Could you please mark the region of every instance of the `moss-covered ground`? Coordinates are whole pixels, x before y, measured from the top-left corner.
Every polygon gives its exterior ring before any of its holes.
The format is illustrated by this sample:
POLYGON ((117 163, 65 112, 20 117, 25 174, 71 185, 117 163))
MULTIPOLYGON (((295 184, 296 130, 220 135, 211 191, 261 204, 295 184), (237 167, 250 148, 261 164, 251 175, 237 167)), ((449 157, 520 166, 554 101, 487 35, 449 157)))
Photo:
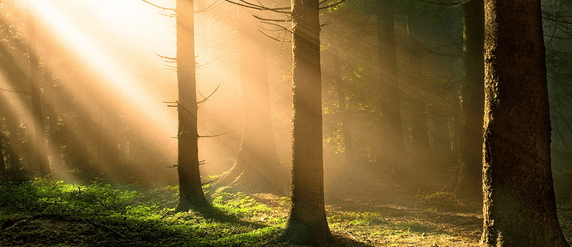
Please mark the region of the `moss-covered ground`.
MULTIPOLYGON (((291 246, 273 241, 284 228, 290 205, 289 199, 268 194, 248 194, 234 191, 230 188, 205 188, 214 208, 175 214, 173 209, 177 201, 176 187, 165 186, 153 189, 114 185, 98 182, 82 185, 44 179, 20 182, 8 181, 0 182, 0 246, 291 246)), ((481 225, 478 207, 467 205, 453 199, 446 192, 423 195, 413 195, 400 201, 383 202, 364 194, 360 197, 345 196, 328 200, 327 208, 329 225, 336 239, 335 246, 477 246, 481 225)), ((564 230, 570 239, 570 226, 564 230)), ((570 208, 563 208, 565 213, 569 213, 570 208)), ((570 220, 563 223, 570 224, 570 220)))

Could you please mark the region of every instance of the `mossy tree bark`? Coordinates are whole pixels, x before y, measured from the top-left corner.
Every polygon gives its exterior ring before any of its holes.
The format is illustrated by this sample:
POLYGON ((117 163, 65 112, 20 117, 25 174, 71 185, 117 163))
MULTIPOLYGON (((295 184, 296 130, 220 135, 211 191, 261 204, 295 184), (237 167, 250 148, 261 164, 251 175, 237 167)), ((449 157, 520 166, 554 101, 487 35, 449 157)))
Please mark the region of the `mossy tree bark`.
POLYGON ((284 196, 288 196, 288 171, 281 166, 276 150, 272 125, 267 68, 265 53, 266 48, 265 41, 266 37, 257 30, 257 21, 246 7, 238 7, 238 14, 239 18, 240 80, 242 86, 243 112, 243 130, 241 148, 235 165, 232 169, 218 184, 227 184, 231 183, 244 189, 255 191, 269 192, 284 196))
POLYGON ((178 164, 179 188, 180 200, 175 210, 176 212, 187 211, 194 208, 208 207, 210 205, 206 199, 202 188, 199 168, 198 147, 197 112, 195 63, 194 32, 194 8, 192 0, 176 0, 177 60, 177 73, 179 97, 178 106, 178 164))
POLYGON ((483 130, 484 98, 484 63, 483 59, 484 27, 484 4, 483 0, 470 0, 463 5, 464 17, 464 33, 463 37, 464 47, 464 75, 462 89, 462 123, 460 137, 460 150, 459 165, 460 169, 457 186, 455 190, 456 194, 464 198, 479 199, 482 197, 482 152, 483 130))
POLYGON ((485 105, 483 157, 484 219, 482 242, 484 246, 568 246, 558 223, 550 161, 550 124, 544 48, 541 18, 540 0, 485 0, 485 105))
POLYGON ((332 237, 326 219, 324 199, 323 162, 322 131, 321 86, 320 43, 319 0, 292 0, 293 50, 292 59, 293 65, 293 147, 292 186, 292 207, 286 228, 280 240, 295 244, 306 244, 320 246, 327 246, 331 241, 332 237))

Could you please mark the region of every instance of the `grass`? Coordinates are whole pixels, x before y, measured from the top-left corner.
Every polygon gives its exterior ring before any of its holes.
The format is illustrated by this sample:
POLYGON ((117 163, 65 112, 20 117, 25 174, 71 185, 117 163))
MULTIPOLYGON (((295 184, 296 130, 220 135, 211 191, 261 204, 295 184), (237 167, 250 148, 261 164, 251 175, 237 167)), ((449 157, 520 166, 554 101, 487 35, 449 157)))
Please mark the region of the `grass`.
MULTIPOLYGON (((177 202, 176 186, 150 189, 111 185, 97 182, 87 185, 80 185, 43 179, 22 182, 0 181, 0 246, 269 246, 290 246, 273 242, 285 227, 290 204, 288 198, 282 198, 269 194, 257 194, 249 195, 239 192, 233 192, 227 188, 204 187, 213 204, 213 209, 199 212, 174 213, 173 209, 177 202)), ((458 228, 450 227, 438 220, 428 220, 448 215, 435 209, 410 209, 378 204, 361 205, 357 210, 356 203, 340 202, 327 206, 329 225, 340 246, 476 246, 476 238, 457 233, 458 228)), ((458 222, 458 218, 453 218, 446 223, 458 222)))

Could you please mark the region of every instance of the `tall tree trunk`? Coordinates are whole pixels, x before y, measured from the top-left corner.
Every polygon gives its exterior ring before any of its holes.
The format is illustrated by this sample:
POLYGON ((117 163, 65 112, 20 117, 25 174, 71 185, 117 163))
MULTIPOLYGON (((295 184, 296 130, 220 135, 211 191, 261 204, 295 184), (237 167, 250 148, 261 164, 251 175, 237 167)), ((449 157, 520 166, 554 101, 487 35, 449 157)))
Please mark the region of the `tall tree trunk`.
POLYGON ((544 47, 541 18, 540 0, 485 0, 485 105, 483 157, 484 209, 484 228, 481 242, 486 246, 568 246, 558 223, 552 177, 550 151, 550 124, 544 47))
POLYGON ((483 59, 484 27, 484 4, 483 0, 470 0, 463 5, 464 17, 464 78, 462 88, 462 123, 460 137, 460 150, 459 165, 460 169, 457 186, 455 190, 456 194, 464 198, 480 198, 482 191, 482 154, 484 95, 484 63, 483 59))
POLYGON ((419 21, 415 16, 415 6, 416 0, 410 0, 408 9, 407 10, 407 42, 412 85, 411 114, 412 112, 411 126, 412 152, 415 153, 419 160, 415 163, 426 163, 420 161, 427 158, 430 152, 427 118, 427 96, 424 88, 423 81, 424 74, 423 69, 423 52, 417 43, 421 34, 421 27, 419 21))
POLYGON ((376 14, 377 18, 377 37, 380 77, 380 82, 383 92, 380 100, 381 118, 381 124, 383 143, 382 149, 385 155, 384 159, 392 169, 398 169, 404 164, 398 164, 405 154, 405 150, 401 118, 400 97, 400 91, 398 81, 394 20, 393 7, 393 0, 379 0, 378 10, 376 14))
POLYGON ((50 169, 47 157, 47 151, 44 132, 44 121, 42 112, 40 83, 39 72, 39 62, 37 54, 35 38, 36 40, 35 21, 35 10, 32 4, 28 3, 27 26, 28 38, 28 47, 30 66, 29 82, 31 87, 32 113, 34 120, 35 142, 35 149, 32 154, 34 156, 31 158, 32 164, 37 163, 41 176, 45 176, 50 173, 50 169))
POLYGON ((243 133, 241 147, 236 165, 231 171, 220 183, 227 183, 231 182, 246 189, 275 193, 285 196, 288 194, 288 179, 287 170, 281 167, 276 150, 272 125, 267 68, 265 54, 266 46, 264 42, 266 38, 256 29, 256 22, 248 8, 238 7, 239 25, 240 59, 240 80, 242 87, 243 109, 243 133))
POLYGON ((319 0, 292 0, 293 50, 292 59, 293 73, 292 77, 293 97, 293 155, 292 178, 292 207, 286 228, 281 238, 282 241, 287 241, 292 244, 305 244, 325 246, 333 239, 326 220, 324 197, 322 126, 320 44, 319 0))
POLYGON ((176 27, 177 33, 177 72, 179 100, 178 107, 178 163, 179 191, 180 199, 175 211, 178 212, 187 211, 192 208, 198 208, 210 206, 204 195, 202 188, 199 168, 198 147, 197 112, 196 87, 194 33, 194 9, 192 0, 176 0, 177 23, 176 27))
POLYGON ((338 100, 341 124, 341 134, 344 141, 344 145, 345 163, 350 164, 354 161, 355 155, 352 140, 351 130, 350 123, 350 117, 347 108, 347 102, 345 94, 345 89, 343 79, 341 72, 341 66, 339 56, 339 54, 332 54, 332 64, 334 72, 334 85, 338 100))

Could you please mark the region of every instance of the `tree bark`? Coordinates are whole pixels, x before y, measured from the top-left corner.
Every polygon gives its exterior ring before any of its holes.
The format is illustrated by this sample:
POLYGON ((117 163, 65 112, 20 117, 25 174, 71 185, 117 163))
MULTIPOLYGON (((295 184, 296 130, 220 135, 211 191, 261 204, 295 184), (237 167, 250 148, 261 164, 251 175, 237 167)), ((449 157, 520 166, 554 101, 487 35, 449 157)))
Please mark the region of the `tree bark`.
POLYGON ((178 161, 179 193, 180 199, 175 211, 178 212, 187 211, 191 209, 211 206, 204 196, 202 188, 199 168, 198 147, 197 111, 196 90, 196 70, 194 39, 194 9, 192 0, 176 0, 177 23, 176 27, 177 33, 177 73, 179 97, 178 106, 178 161))
POLYGON ((550 151, 550 124, 545 59, 540 6, 540 0, 485 0, 485 99, 484 138, 483 151, 484 227, 481 242, 486 246, 568 246, 558 223, 552 177, 550 151))
POLYGON ((292 196, 292 207, 286 228, 280 240, 295 244, 305 244, 325 246, 333 239, 326 220, 324 198, 323 159, 322 134, 321 84, 319 0, 292 0, 293 50, 292 59, 293 65, 293 136, 292 196))
POLYGON ((402 124, 401 119, 400 92, 398 80, 394 21, 393 4, 393 0, 378 0, 379 2, 377 13, 377 37, 380 77, 380 81, 383 96, 380 100, 381 118, 381 124, 383 143, 382 149, 385 154, 385 161, 389 163, 389 166, 395 169, 404 164, 398 164, 405 152, 402 124))
POLYGON ((483 0, 470 0, 463 5, 464 17, 464 33, 463 37, 464 45, 464 76, 462 88, 462 121, 460 137, 460 141, 459 174, 457 186, 455 190, 456 194, 461 197, 475 199, 480 198, 482 194, 482 155, 484 96, 484 63, 483 59, 484 33, 484 4, 483 0))
POLYGON ((39 61, 36 48, 36 36, 34 14, 34 6, 28 3, 27 25, 28 39, 28 48, 30 67, 29 81, 31 89, 30 92, 32 103, 32 113, 34 120, 35 141, 34 145, 35 149, 32 153, 32 157, 31 158, 32 164, 36 163, 39 169, 41 177, 50 174, 50 169, 47 157, 47 150, 45 141, 44 124, 44 120, 42 112, 40 83, 39 72, 39 61))

